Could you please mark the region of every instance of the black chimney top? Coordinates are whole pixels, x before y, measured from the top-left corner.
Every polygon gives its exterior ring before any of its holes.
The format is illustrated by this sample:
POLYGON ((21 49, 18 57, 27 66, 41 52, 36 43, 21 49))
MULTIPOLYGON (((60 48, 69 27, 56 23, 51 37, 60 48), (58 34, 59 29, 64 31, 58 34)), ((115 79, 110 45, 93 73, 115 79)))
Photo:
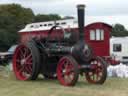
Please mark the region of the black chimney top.
POLYGON ((77 5, 78 16, 78 20, 79 34, 79 38, 80 40, 84 40, 84 13, 85 5, 79 4, 81 5, 77 5))

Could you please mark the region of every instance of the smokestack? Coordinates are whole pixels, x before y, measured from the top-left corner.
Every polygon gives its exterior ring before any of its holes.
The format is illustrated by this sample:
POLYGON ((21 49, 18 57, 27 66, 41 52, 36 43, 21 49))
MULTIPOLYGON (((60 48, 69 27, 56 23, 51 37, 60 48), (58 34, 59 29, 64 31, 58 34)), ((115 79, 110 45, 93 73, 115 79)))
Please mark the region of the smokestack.
POLYGON ((77 5, 77 9, 78 13, 77 11, 78 15, 78 22, 79 32, 79 36, 80 40, 84 40, 84 13, 85 5, 79 4, 81 5, 77 5))

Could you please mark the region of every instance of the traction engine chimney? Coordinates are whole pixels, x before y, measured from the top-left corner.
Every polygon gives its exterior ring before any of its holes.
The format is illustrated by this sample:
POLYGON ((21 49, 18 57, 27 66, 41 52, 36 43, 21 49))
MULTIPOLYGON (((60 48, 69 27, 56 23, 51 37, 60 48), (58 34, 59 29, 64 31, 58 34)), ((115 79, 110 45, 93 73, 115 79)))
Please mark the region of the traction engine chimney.
POLYGON ((78 17, 78 21, 79 35, 79 40, 82 41, 83 40, 84 42, 84 10, 85 12, 84 8, 85 10, 85 5, 84 5, 80 4, 82 5, 77 5, 77 9, 78 17))

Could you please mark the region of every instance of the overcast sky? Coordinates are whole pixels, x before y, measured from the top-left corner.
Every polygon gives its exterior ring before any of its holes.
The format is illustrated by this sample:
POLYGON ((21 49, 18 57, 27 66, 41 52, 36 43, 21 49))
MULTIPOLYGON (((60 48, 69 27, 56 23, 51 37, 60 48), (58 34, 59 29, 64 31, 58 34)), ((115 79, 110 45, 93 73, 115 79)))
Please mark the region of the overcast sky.
POLYGON ((105 22, 111 24, 119 23, 124 24, 128 29, 128 0, 0 0, 0 4, 15 3, 17 3, 23 5, 25 7, 31 8, 34 12, 36 14, 40 13, 41 14, 57 13, 58 14, 62 16, 75 16, 76 18, 76 5, 79 4, 86 4, 86 18, 87 22, 86 23, 97 21, 100 21, 105 22))

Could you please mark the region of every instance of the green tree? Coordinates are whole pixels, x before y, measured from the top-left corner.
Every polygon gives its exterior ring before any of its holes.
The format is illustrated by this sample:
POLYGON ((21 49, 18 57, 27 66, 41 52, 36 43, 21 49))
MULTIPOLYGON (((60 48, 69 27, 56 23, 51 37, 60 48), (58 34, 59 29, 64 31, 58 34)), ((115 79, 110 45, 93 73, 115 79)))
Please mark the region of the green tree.
POLYGON ((14 21, 12 22, 16 24, 14 25, 17 25, 17 28, 19 28, 23 27, 27 24, 33 21, 34 19, 34 14, 30 8, 25 8, 18 4, 8 4, 4 5, 0 5, 0 13, 4 16, 12 17, 10 18, 14 21))
POLYGON ((112 29, 112 36, 113 36, 119 37, 128 36, 128 32, 124 26, 120 24, 115 24, 112 29))
POLYGON ((62 19, 61 16, 60 16, 56 14, 39 14, 35 16, 34 22, 41 22, 54 20, 58 20, 62 19))
POLYGON ((33 22, 34 18, 34 14, 32 10, 28 8, 25 8, 18 4, 7 4, 3 5, 0 5, 0 50, 7 50, 8 47, 9 49, 9 47, 17 42, 19 38, 18 39, 19 35, 18 37, 18 31, 23 28, 24 28, 25 25, 29 23, 33 22))

